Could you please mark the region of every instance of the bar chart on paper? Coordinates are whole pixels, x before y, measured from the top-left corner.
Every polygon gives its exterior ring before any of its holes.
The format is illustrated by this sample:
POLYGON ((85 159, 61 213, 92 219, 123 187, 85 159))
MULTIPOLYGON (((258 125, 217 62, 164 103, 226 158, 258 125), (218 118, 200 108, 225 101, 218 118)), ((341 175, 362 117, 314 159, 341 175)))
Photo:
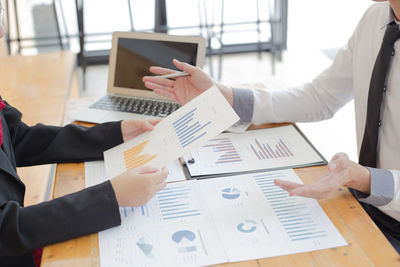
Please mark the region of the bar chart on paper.
POLYGON ((225 138, 221 137, 223 138, 215 138, 210 140, 207 145, 203 146, 203 148, 210 148, 214 153, 218 155, 216 161, 215 159, 215 164, 224 164, 236 162, 241 162, 242 160, 238 152, 235 148, 230 138, 225 138))
POLYGON ((147 153, 141 154, 143 151, 148 141, 144 141, 138 145, 131 148, 123 152, 125 164, 127 170, 145 165, 152 160, 158 156, 156 155, 151 155, 147 153))
POLYGON ((253 175, 253 178, 261 190, 271 207, 277 217, 279 222, 287 234, 291 241, 299 241, 309 239, 317 239, 327 236, 327 232, 323 228, 319 227, 317 223, 310 212, 310 201, 302 201, 297 198, 290 197, 286 191, 274 185, 274 179, 284 178, 284 173, 266 173, 255 175, 253 175))
POLYGON ((280 127, 248 131, 242 134, 226 133, 221 134, 210 140, 204 145, 192 151, 191 155, 195 160, 195 164, 188 164, 188 168, 192 176, 216 175, 229 173, 258 171, 285 168, 292 168, 326 164, 326 161, 299 131, 292 125, 280 127))
POLYGON ((280 138, 275 144, 275 145, 270 146, 270 144, 268 143, 262 143, 256 138, 255 138, 253 143, 250 144, 250 148, 254 153, 258 160, 264 160, 271 159, 284 158, 293 157, 294 155, 293 154, 284 141, 280 138))
POLYGON ((125 218, 130 217, 128 216, 139 215, 145 217, 149 217, 149 213, 148 208, 147 206, 143 206, 141 207, 121 207, 120 210, 121 216, 125 218))
POLYGON ((176 219, 184 219, 189 217, 193 217, 201 215, 201 211, 199 209, 196 205, 196 201, 193 201, 194 197, 193 195, 194 193, 192 187, 188 187, 185 183, 181 185, 170 186, 157 193, 156 196, 160 212, 160 218, 165 221, 168 221, 176 219))
POLYGON ((184 148, 202 137, 207 134, 206 127, 212 123, 208 120, 202 123, 197 119, 196 121, 195 114, 198 108, 194 108, 187 113, 183 116, 173 122, 173 127, 181 145, 183 149, 184 148))

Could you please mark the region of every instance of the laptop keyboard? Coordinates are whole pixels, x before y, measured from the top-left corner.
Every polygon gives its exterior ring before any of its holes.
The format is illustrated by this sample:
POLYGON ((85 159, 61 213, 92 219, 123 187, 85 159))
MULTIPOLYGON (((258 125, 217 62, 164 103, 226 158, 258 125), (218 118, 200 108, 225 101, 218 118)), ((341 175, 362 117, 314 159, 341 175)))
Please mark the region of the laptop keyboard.
POLYGON ((166 102, 158 100, 152 100, 139 98, 123 97, 110 95, 106 95, 91 105, 89 108, 99 109, 104 110, 126 112, 146 115, 158 117, 165 117, 173 112, 178 109, 181 105, 174 103, 170 102, 166 102))

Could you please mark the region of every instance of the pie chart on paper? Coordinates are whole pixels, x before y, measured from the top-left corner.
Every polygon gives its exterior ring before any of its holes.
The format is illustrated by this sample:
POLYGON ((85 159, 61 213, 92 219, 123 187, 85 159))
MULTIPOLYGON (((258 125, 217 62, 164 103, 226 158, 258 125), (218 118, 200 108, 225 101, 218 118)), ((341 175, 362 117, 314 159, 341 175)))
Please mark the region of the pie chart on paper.
POLYGON ((230 200, 239 198, 241 194, 240 190, 239 190, 235 188, 226 188, 221 190, 222 194, 222 197, 230 200))

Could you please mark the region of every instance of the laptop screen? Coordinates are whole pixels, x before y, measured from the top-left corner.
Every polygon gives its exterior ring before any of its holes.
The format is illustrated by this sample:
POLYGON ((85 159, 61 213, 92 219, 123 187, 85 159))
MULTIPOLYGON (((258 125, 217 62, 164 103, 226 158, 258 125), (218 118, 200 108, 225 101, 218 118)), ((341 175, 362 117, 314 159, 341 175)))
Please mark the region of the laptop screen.
POLYGON ((198 43, 189 43, 169 41, 151 40, 124 38, 118 38, 114 82, 114 86, 117 87, 148 90, 144 85, 142 81, 142 77, 148 75, 154 75, 149 70, 150 66, 159 66, 173 69, 177 68, 171 63, 174 58, 192 65, 196 65, 196 60, 198 47, 198 43))

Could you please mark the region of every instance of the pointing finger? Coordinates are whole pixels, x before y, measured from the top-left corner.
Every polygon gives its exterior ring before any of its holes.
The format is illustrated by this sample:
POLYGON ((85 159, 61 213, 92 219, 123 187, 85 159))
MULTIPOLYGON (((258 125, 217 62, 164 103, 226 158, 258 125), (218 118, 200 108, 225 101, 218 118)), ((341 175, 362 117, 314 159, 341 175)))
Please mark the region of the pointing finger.
POLYGON ((165 90, 172 91, 173 89, 173 88, 166 86, 156 83, 149 81, 150 82, 145 82, 145 85, 146 87, 154 90, 155 89, 161 90, 165 90))
POLYGON ((187 73, 192 75, 196 71, 196 67, 193 66, 187 63, 182 62, 176 59, 175 60, 174 58, 173 63, 177 68, 186 72, 187 72, 187 73))
POLYGON ((176 72, 176 70, 173 70, 166 68, 155 66, 153 66, 149 68, 150 72, 155 73, 153 74, 163 75, 170 74, 176 72))
POLYGON ((277 179, 275 179, 274 182, 275 185, 280 187, 285 190, 289 192, 298 187, 302 186, 302 184, 295 183, 288 181, 277 179))
POLYGON ((159 77, 150 76, 146 76, 142 79, 145 83, 147 82, 151 82, 156 84, 165 85, 163 86, 173 87, 175 83, 175 81, 170 79, 159 77))
POLYGON ((330 192, 329 187, 322 183, 314 183, 316 184, 307 185, 297 188, 292 191, 290 195, 293 196, 299 196, 312 198, 316 199, 320 199, 327 198, 330 192))

